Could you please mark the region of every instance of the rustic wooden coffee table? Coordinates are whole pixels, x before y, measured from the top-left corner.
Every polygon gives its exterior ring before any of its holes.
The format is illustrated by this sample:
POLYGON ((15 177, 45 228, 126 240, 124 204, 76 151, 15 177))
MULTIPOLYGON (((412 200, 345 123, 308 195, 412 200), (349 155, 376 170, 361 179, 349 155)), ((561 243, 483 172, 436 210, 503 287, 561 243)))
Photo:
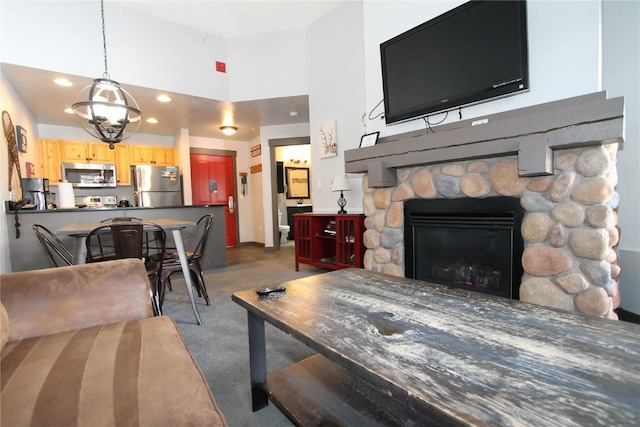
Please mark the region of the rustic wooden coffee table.
POLYGON ((496 425, 570 426, 575 425, 638 425, 640 418, 640 325, 606 320, 532 305, 521 302, 414 280, 381 275, 360 269, 346 269, 283 283, 287 291, 260 297, 253 289, 235 293, 231 298, 248 311, 252 395, 254 411, 266 406, 269 398, 294 422, 299 425, 496 425), (264 320, 316 350, 318 354, 285 369, 267 374, 264 320))

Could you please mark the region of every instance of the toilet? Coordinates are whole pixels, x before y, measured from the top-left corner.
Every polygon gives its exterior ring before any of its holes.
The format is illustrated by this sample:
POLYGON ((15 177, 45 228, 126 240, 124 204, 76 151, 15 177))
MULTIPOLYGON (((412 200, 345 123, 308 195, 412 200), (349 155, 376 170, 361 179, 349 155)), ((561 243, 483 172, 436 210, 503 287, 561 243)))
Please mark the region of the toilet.
POLYGON ((290 226, 288 225, 283 225, 281 224, 282 218, 282 213, 279 209, 278 212, 278 226, 280 234, 280 244, 288 243, 286 242, 288 241, 287 237, 290 230, 290 226))

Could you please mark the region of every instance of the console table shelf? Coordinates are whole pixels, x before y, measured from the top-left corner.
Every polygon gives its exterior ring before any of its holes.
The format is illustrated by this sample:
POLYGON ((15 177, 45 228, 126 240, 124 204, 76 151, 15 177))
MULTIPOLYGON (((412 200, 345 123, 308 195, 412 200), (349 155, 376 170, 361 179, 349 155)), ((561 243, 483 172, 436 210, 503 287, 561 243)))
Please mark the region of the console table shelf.
POLYGON ((296 230, 295 239, 295 268, 298 272, 300 262, 322 268, 332 270, 354 267, 363 268, 363 258, 365 250, 362 238, 364 231, 364 214, 318 214, 305 213, 293 215, 296 230))

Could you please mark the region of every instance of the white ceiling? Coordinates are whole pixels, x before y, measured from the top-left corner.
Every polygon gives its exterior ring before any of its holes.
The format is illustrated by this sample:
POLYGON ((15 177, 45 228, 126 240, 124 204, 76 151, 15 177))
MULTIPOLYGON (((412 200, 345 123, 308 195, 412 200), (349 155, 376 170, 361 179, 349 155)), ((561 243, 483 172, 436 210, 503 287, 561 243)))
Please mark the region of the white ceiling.
POLYGON ((219 0, 204 0, 196 1, 188 0, 172 1, 162 0, 158 1, 109 0, 105 3, 114 2, 120 7, 183 25, 226 38, 246 36, 281 31, 305 28, 315 21, 335 8, 345 0, 236 0, 227 1, 219 0))
MULTIPOLYGON (((190 136, 239 140, 249 140, 259 135, 260 126, 307 123, 309 119, 308 96, 300 96, 232 103, 166 92, 173 99, 170 104, 162 104, 157 101, 158 90, 122 84, 139 105, 144 117, 155 117, 160 122, 154 125, 143 122, 138 133, 172 136, 180 129, 189 129, 190 136), (224 136, 219 129, 220 123, 216 120, 230 105, 233 110, 235 123, 239 131, 232 137, 224 136), (289 115, 294 110, 298 116, 289 115)), ((343 1, 306 0, 210 1, 138 1, 106 0, 117 3, 121 7, 224 37, 237 37, 304 28, 336 7, 343 1)), ((2 72, 33 115, 37 123, 64 126, 78 126, 74 116, 64 113, 63 109, 71 103, 80 89, 91 84, 93 79, 76 76, 66 76, 59 73, 2 63, 2 72), (75 84, 70 88, 62 88, 51 84, 55 77, 66 77, 75 84)))

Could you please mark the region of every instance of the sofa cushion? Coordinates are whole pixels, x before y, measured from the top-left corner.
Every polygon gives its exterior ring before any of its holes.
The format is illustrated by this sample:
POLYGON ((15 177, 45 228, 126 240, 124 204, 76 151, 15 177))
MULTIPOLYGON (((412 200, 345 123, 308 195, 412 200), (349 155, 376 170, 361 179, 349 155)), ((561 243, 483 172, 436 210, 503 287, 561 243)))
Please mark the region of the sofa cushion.
POLYGON ((45 336, 9 342, 2 351, 1 368, 1 401, 2 409, 0 425, 12 426, 25 425, 72 426, 76 425, 95 426, 138 425, 147 426, 171 426, 176 425, 211 426, 226 425, 223 416, 217 407, 202 373, 195 363, 171 318, 163 316, 87 328, 45 336))

